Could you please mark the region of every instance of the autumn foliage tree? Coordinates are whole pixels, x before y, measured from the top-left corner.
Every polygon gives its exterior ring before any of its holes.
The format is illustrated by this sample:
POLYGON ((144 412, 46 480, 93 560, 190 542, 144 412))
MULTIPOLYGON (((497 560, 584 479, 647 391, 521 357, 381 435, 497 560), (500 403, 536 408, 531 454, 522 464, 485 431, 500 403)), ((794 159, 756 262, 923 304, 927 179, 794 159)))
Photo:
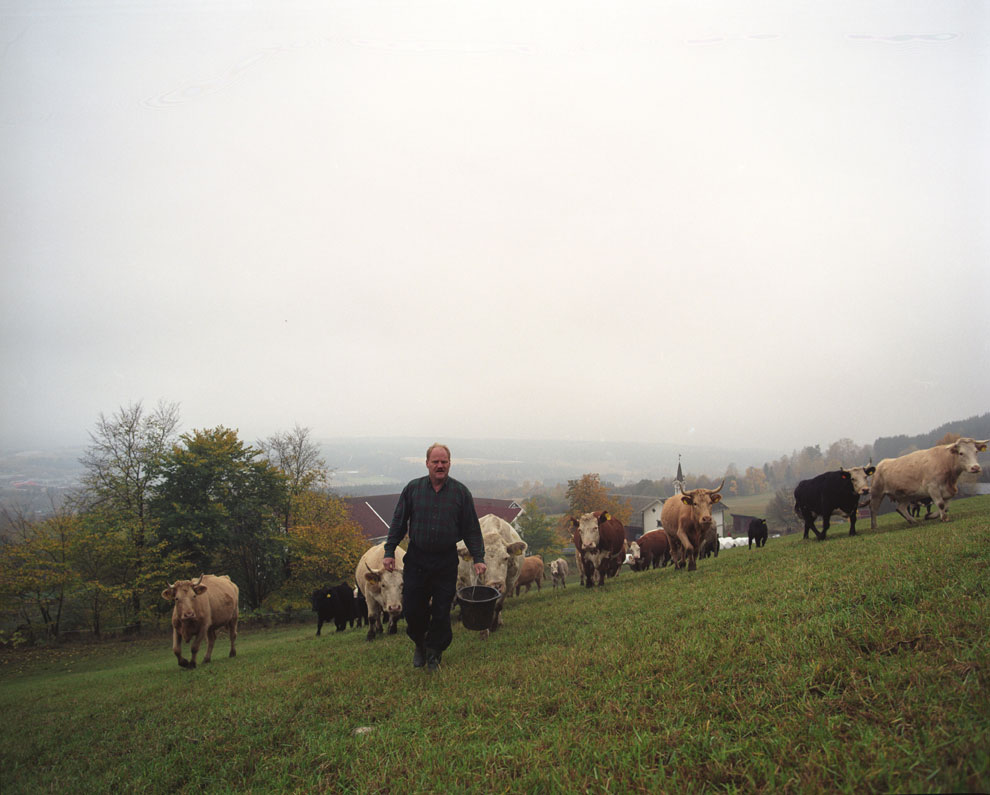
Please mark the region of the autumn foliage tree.
POLYGON ((292 510, 293 522, 290 526, 287 539, 290 553, 290 577, 275 596, 276 604, 306 603, 313 589, 343 582, 353 586, 355 569, 360 558, 370 545, 359 526, 351 517, 346 502, 328 492, 306 491, 294 497, 292 510))
MULTIPOLYGON (((632 511, 630 504, 626 499, 619 495, 611 496, 606 488, 600 481, 599 473, 589 473, 576 480, 569 480, 566 494, 570 510, 570 516, 576 517, 584 513, 596 511, 606 511, 625 525, 628 522, 632 511)), ((564 517, 563 523, 568 523, 568 517, 564 517)))

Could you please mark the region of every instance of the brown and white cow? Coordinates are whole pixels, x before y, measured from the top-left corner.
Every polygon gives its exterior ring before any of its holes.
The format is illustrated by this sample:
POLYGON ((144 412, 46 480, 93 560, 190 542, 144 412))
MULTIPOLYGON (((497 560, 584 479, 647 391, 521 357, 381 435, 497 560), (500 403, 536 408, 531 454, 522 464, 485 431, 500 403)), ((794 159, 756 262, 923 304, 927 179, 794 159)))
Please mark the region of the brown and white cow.
POLYGON ((550 562, 550 568, 552 585, 555 590, 559 582, 563 588, 566 588, 566 578, 569 572, 569 567, 567 561, 563 558, 558 558, 550 562))
POLYGON ((661 524, 669 539, 671 556, 677 569, 684 568, 686 558, 689 571, 695 570, 697 566, 696 562, 703 535, 714 522, 711 512, 712 506, 721 499, 719 492, 724 484, 724 480, 716 490, 701 488, 675 495, 664 501, 661 511, 661 524))
POLYGON ((173 651, 180 667, 196 668, 196 654, 204 638, 208 641, 207 650, 202 663, 210 663, 217 629, 227 628, 230 636, 230 657, 236 656, 239 590, 227 575, 201 575, 198 580, 178 580, 162 592, 163 599, 174 601, 172 618, 173 636, 173 651), (182 655, 182 643, 191 641, 189 661, 182 655))
POLYGON ((603 586, 606 576, 614 575, 617 561, 620 565, 624 558, 625 539, 625 530, 621 522, 613 518, 606 511, 596 511, 583 514, 578 518, 571 518, 579 564, 583 571, 585 585, 590 588, 596 580, 599 586, 603 586))
POLYGON ((527 594, 533 583, 537 585, 538 591, 541 590, 541 586, 545 571, 544 563, 541 556, 536 555, 524 557, 519 575, 516 581, 514 592, 517 597, 520 594, 521 588, 525 586, 527 594))
POLYGON ((882 460, 876 467, 870 492, 871 528, 877 528, 877 518, 880 505, 885 495, 897 504, 897 510, 911 525, 917 522, 909 513, 910 503, 929 497, 938 509, 941 521, 948 521, 946 501, 957 493, 957 480, 962 473, 976 474, 982 471, 976 454, 986 450, 990 440, 975 440, 971 438, 961 438, 955 442, 917 451, 895 458, 882 460))
POLYGON ((372 641, 380 634, 384 634, 382 616, 388 615, 388 634, 395 634, 397 630, 397 623, 402 611, 403 561, 406 552, 400 546, 395 549, 395 570, 390 572, 385 570, 383 565, 385 544, 381 543, 367 550, 362 556, 356 567, 355 574, 357 585, 365 599, 368 611, 368 629, 367 640, 372 641))
POLYGON ((488 585, 495 588, 500 592, 491 626, 487 629, 480 631, 479 635, 483 639, 503 625, 502 612, 506 595, 513 591, 521 568, 520 561, 524 555, 527 545, 507 522, 490 513, 480 519, 485 550, 486 573, 479 579, 474 571, 472 558, 463 541, 457 542, 459 556, 457 588, 480 584, 488 585), (517 539, 510 542, 505 540, 513 537, 517 539))

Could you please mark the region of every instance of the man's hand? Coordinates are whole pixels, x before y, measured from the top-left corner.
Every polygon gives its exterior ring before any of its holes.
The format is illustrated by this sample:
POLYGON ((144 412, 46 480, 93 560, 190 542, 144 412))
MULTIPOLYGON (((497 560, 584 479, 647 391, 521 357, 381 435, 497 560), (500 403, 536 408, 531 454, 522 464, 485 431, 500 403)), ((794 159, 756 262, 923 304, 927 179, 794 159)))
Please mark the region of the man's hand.
POLYGON ((395 557, 385 557, 383 560, 383 566, 386 571, 391 572, 395 570, 395 557))
POLYGON ((474 565, 474 569, 477 575, 480 577, 485 573, 487 569, 486 564, 482 562, 475 562, 474 565))

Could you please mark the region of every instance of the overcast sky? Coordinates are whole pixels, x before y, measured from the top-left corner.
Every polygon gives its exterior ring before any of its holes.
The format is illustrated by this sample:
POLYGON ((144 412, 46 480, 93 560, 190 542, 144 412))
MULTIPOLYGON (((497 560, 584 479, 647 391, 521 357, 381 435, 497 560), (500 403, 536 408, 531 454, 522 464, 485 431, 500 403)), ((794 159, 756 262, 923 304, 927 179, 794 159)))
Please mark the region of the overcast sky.
POLYGON ((638 440, 791 449, 848 437, 862 445, 882 435, 919 432, 990 409, 990 8, 984 0, 776 2, 625 0, 411 0, 232 0, 0 0, 0 447, 83 443, 99 416, 136 401, 180 403, 183 429, 234 426, 247 442, 300 424, 315 435, 638 440))

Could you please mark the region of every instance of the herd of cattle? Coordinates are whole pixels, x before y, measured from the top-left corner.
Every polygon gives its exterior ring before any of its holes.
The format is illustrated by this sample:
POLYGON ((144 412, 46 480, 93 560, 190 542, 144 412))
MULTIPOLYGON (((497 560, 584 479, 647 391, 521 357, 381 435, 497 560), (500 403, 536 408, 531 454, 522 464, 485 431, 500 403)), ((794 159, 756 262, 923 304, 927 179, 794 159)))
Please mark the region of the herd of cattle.
MULTIPOLYGON (((909 524, 916 524, 921 505, 938 508, 941 521, 947 521, 946 501, 956 494, 959 475, 982 472, 976 454, 986 450, 990 440, 965 439, 881 461, 878 465, 842 468, 800 482, 794 490, 795 512, 804 520, 804 539, 811 530, 819 540, 825 539, 832 515, 838 511, 849 518, 850 535, 855 535, 857 509, 870 505, 872 530, 884 497, 896 502, 897 510, 909 524), (819 517, 823 521, 820 533, 814 523, 819 517)), ((617 575, 625 563, 636 572, 673 563, 676 569, 696 570, 698 557, 718 556, 719 542, 711 509, 721 498, 722 483, 717 489, 693 489, 663 502, 660 527, 628 543, 622 523, 601 510, 570 518, 576 563, 582 584, 589 588, 617 575)), ((402 548, 396 548, 396 568, 390 572, 383 567, 384 543, 365 551, 355 570, 356 589, 345 584, 314 591, 311 604, 318 617, 317 636, 325 622, 334 621, 338 632, 349 626, 368 624, 368 641, 385 632, 382 618, 388 618, 388 633, 394 633, 402 611, 402 548)), ((164 599, 173 601, 173 651, 180 666, 194 668, 202 640, 209 642, 203 662, 210 662, 217 631, 226 627, 230 636, 230 657, 236 656, 239 590, 228 576, 202 575, 197 581, 179 580, 161 592, 164 599), (185 642, 191 643, 189 661, 182 655, 185 642)), ((487 570, 480 581, 464 542, 458 542, 459 561, 457 588, 481 584, 492 586, 499 592, 491 625, 480 633, 483 638, 503 625, 502 611, 506 597, 543 584, 545 567, 541 556, 526 556, 527 544, 509 523, 490 513, 480 518, 487 570)), ((566 587, 569 565, 563 557, 549 563, 552 586, 566 587)), ((768 533, 765 519, 752 520, 747 544, 765 545, 768 533)))

